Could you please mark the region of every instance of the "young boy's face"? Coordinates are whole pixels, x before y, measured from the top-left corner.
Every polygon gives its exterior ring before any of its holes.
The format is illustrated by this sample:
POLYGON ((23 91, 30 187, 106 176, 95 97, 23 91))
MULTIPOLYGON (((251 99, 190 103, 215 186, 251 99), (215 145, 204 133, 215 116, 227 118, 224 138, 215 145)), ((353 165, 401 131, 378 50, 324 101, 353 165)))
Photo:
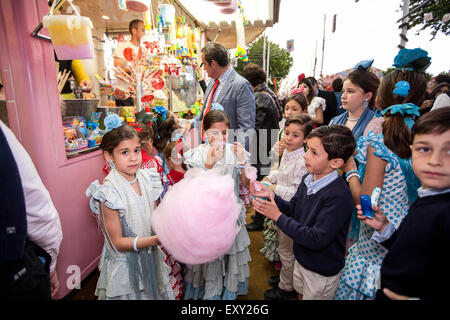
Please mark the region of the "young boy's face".
POLYGON ((419 134, 415 135, 412 147, 412 163, 413 169, 417 177, 421 180, 423 188, 428 188, 443 189, 450 188, 450 129, 442 134, 438 135, 434 134, 419 134))
POLYGON ((285 128, 283 136, 283 142, 286 149, 290 152, 298 149, 302 147, 303 147, 304 141, 304 136, 303 129, 301 125, 294 123, 292 123, 285 127, 285 128))
POLYGON ((334 169, 331 164, 333 160, 328 160, 328 154, 325 150, 323 146, 320 138, 316 137, 312 137, 307 141, 308 149, 304 155, 305 163, 306 170, 314 175, 315 180, 319 179, 331 173, 334 169))

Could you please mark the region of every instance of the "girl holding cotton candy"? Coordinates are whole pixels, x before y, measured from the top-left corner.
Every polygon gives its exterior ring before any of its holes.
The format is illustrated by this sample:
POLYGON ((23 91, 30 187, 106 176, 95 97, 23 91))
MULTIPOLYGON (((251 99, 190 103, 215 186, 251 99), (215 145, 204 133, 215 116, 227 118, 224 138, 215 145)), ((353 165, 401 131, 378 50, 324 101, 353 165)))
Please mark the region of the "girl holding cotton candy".
POLYGON ((105 241, 99 266, 100 274, 95 293, 99 299, 140 300, 160 300, 175 299, 170 280, 170 268, 165 262, 166 256, 159 246, 158 236, 153 232, 152 225, 153 213, 156 201, 163 190, 159 173, 152 169, 139 169, 142 163, 141 142, 137 131, 132 127, 118 123, 120 126, 113 128, 104 135, 100 147, 111 170, 101 185, 97 179, 86 189, 86 196, 90 198, 90 206, 105 237, 105 241))
MULTIPOLYGON (((382 128, 382 133, 377 135, 371 132, 357 141, 357 155, 349 159, 342 168, 351 190, 355 203, 359 203, 360 196, 366 194, 370 196, 375 187, 382 188, 378 204, 371 204, 381 208, 397 228, 405 216, 411 203, 415 201, 420 183, 412 170, 410 145, 412 144, 410 130, 415 120, 419 115, 419 107, 424 101, 427 81, 424 72, 431 63, 426 51, 418 49, 401 49, 394 60, 393 66, 397 68, 384 77, 378 89, 375 105, 377 109, 376 114, 384 117, 382 128), (357 168, 355 160, 360 164, 357 168)), ((335 297, 339 300, 357 300, 374 299, 379 285, 380 268, 387 250, 371 238, 375 230, 365 224, 360 225, 358 241, 349 248, 345 266, 341 272, 340 281, 335 297)))
MULTIPOLYGON (((248 263, 251 259, 248 248, 250 241, 245 225, 246 217, 246 211, 239 197, 239 180, 249 189, 249 181, 245 174, 244 168, 248 163, 250 154, 237 141, 233 144, 227 143, 227 135, 230 123, 229 118, 220 105, 215 104, 204 118, 204 129, 207 142, 184 153, 184 162, 188 168, 203 168, 202 174, 211 174, 211 184, 216 175, 227 176, 234 180, 234 197, 227 194, 225 198, 233 199, 239 211, 231 233, 232 241, 231 247, 215 260, 199 264, 186 264, 184 277, 185 283, 185 292, 184 299, 234 300, 239 295, 247 294, 250 272, 248 263)), ((217 204, 212 195, 207 193, 201 195, 205 204, 201 210, 205 211, 204 219, 214 219, 214 213, 207 210, 217 204)), ((212 224, 218 225, 222 223, 220 220, 212 224)), ((202 233, 192 236, 203 237, 202 233)), ((176 191, 176 184, 174 189, 168 193, 176 191)), ((217 244, 210 243, 211 248, 217 244)), ((189 169, 187 175, 193 169, 189 169)), ((217 189, 218 185, 213 187, 217 189)))

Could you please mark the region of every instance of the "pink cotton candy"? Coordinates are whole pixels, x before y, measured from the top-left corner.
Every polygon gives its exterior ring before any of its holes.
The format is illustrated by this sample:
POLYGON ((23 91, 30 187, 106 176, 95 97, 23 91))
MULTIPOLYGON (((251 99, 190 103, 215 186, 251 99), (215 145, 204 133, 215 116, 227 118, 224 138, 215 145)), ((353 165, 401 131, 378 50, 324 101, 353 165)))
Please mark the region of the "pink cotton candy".
POLYGON ((153 228, 164 248, 178 261, 188 264, 200 264, 214 260, 227 252, 231 247, 239 230, 237 223, 241 208, 234 193, 234 182, 231 175, 220 175, 217 171, 192 168, 186 173, 184 179, 177 183, 166 194, 154 213, 152 222, 153 228))
POLYGON ((245 169, 245 174, 248 179, 253 182, 256 181, 257 177, 257 168, 256 168, 252 166, 246 166, 245 169))
POLYGON ((255 191, 260 191, 261 189, 261 188, 260 184, 256 181, 257 177, 257 168, 256 168, 252 166, 246 166, 245 169, 245 174, 246 176, 250 181, 254 183, 255 191))

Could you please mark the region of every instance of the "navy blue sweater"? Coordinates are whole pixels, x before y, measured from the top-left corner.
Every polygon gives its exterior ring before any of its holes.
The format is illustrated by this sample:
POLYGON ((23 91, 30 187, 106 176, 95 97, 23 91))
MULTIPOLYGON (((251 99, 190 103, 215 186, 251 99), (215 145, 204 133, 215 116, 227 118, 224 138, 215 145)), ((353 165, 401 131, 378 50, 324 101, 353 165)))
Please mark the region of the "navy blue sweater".
POLYGON ((25 243, 25 239, 27 235, 27 225, 25 203, 23 190, 19 171, 15 159, 4 134, 0 127, 0 262, 8 261, 18 259, 22 257, 25 243))
MULTIPOLYGON (((407 215, 393 235, 386 241, 381 244, 389 250, 381 266, 381 288, 387 288, 399 294, 424 299, 441 299, 450 297, 450 279, 449 275, 450 269, 450 192, 433 196, 419 197, 410 208, 407 215)), ((382 299, 386 298, 380 289, 378 289, 376 299, 382 299)))
POLYGON ((307 188, 304 182, 306 175, 305 175, 295 194, 289 203, 276 195, 275 201, 282 214, 277 221, 279 228, 287 235, 294 240, 293 250, 297 261, 304 267, 309 270, 324 276, 332 276, 338 274, 345 264, 345 244, 352 212, 353 202, 350 190, 341 176, 314 194, 307 195, 307 188))

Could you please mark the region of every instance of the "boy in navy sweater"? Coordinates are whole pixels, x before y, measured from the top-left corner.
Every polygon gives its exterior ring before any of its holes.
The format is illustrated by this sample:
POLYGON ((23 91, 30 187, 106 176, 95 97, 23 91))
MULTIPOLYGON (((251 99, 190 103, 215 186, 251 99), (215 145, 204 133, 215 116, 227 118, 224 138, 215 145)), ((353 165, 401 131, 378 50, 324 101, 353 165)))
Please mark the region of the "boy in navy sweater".
POLYGON ((353 203, 351 193, 347 185, 337 171, 353 153, 356 143, 351 131, 346 127, 341 125, 321 126, 312 131, 308 138, 308 151, 304 154, 306 168, 309 173, 303 177, 296 193, 290 201, 285 201, 266 188, 259 192, 255 191, 255 184, 251 185, 252 195, 269 198, 270 202, 257 198, 252 200, 255 210, 275 221, 277 225, 283 232, 294 240, 293 250, 296 260, 294 268, 294 287, 299 295, 299 299, 306 299, 329 300, 333 299, 339 280, 339 271, 343 268, 345 261, 345 241, 348 232, 353 203))
POLYGON ((417 177, 421 180, 422 184, 418 191, 418 198, 410 208, 408 213, 396 231, 393 226, 379 208, 373 206, 375 213, 373 219, 365 218, 358 209, 358 216, 362 221, 376 230, 372 238, 379 242, 389 250, 382 264, 380 273, 381 289, 377 291, 376 300, 393 299, 397 300, 416 299, 449 299, 450 279, 448 275, 450 268, 450 106, 429 112, 420 117, 412 128, 412 167, 417 177))

